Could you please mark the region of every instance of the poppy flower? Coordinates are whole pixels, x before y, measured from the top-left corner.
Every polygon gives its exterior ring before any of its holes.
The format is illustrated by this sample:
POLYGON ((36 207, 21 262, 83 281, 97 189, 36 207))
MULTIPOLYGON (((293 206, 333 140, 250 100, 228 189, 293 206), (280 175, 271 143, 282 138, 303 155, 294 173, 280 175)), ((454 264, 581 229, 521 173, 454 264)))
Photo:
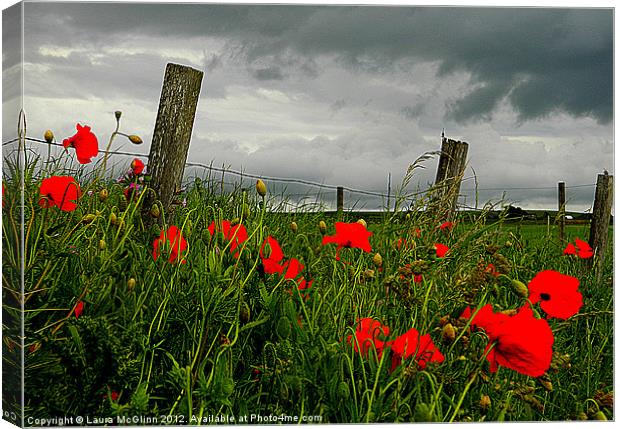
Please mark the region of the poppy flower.
POLYGON ((532 304, 540 302, 540 306, 549 317, 554 317, 562 319, 566 319, 578 313, 583 304, 581 292, 578 292, 579 282, 577 278, 570 276, 551 270, 546 270, 537 274, 528 284, 529 293, 529 299, 532 304))
POLYGON ((144 163, 139 159, 137 158, 132 161, 132 162, 130 166, 134 175, 138 175, 141 174, 145 167, 144 163))
MULTIPOLYGON (((240 245, 248 239, 248 235, 246 229, 243 225, 239 224, 232 226, 230 221, 226 220, 222 220, 221 224, 218 225, 217 230, 218 231, 222 232, 226 240, 230 242, 230 251, 235 252, 233 256, 237 259, 239 256, 239 252, 234 250, 240 245)), ((212 222, 207 228, 211 234, 212 237, 215 234, 216 230, 215 222, 212 222)))
POLYGON ((136 199, 139 195, 141 187, 141 185, 131 182, 128 187, 124 189, 123 193, 127 201, 131 201, 136 200, 136 199))
POLYGON ((423 274, 413 274, 413 279, 414 283, 421 283, 423 278, 422 275, 423 274))
POLYGON ((275 240, 272 236, 268 236, 261 247, 259 251, 260 256, 262 260, 264 271, 266 274, 281 273, 283 270, 283 266, 279 263, 283 260, 284 255, 280 246, 276 239, 275 240), (268 256, 265 256, 265 246, 269 245, 269 252, 268 256))
POLYGON ((454 226, 453 222, 447 221, 443 223, 442 223, 439 228, 443 231, 450 231, 453 227, 454 226))
POLYGON ((369 238, 372 234, 361 224, 356 222, 351 223, 335 222, 336 234, 332 236, 325 236, 322 241, 323 245, 331 243, 337 244, 336 259, 339 259, 338 253, 341 248, 359 248, 366 252, 371 252, 371 246, 369 242, 369 238))
POLYGON ((491 263, 490 262, 484 270, 484 272, 489 274, 492 276, 497 277, 501 274, 496 270, 496 267, 491 263))
POLYGON ((421 335, 414 327, 388 344, 392 352, 392 362, 391 371, 395 370, 397 366, 401 364, 403 359, 413 357, 421 369, 425 369, 428 362, 434 362, 441 363, 446 359, 441 352, 436 348, 429 334, 421 335))
POLYGON ((576 255, 577 253, 575 246, 571 243, 568 243, 566 247, 563 252, 564 255, 576 255))
MULTIPOLYGON (((169 262, 172 263, 182 258, 181 253, 187 249, 187 242, 182 235, 180 230, 175 226, 171 225, 166 232, 162 231, 159 238, 155 239, 153 243, 153 250, 152 254, 154 260, 157 260, 160 254, 160 247, 167 242, 169 243, 171 248, 170 253, 169 262)), ((186 263, 186 260, 182 259, 181 263, 186 263)))
POLYGON ((56 206, 63 211, 74 211, 77 207, 77 200, 81 195, 81 191, 78 183, 72 176, 53 176, 43 180, 40 186, 40 195, 39 206, 46 208, 56 206))
POLYGON ((436 251, 436 256, 439 258, 443 258, 449 250, 449 247, 445 245, 440 243, 436 243, 434 246, 434 247, 436 251))
POLYGON ((63 140, 63 144, 64 148, 72 147, 75 149, 77 157, 79 163, 86 164, 91 162, 91 158, 98 155, 98 141, 96 136, 91 131, 90 126, 81 126, 79 123, 76 125, 77 133, 73 136, 63 140))
POLYGON ((522 374, 534 377, 538 377, 544 374, 550 366, 552 355, 552 347, 554 340, 553 334, 546 320, 535 318, 531 307, 527 305, 520 308, 515 315, 511 315, 493 312, 491 305, 487 304, 478 311, 471 324, 476 327, 484 329, 489 339, 489 343, 485 349, 491 372, 496 372, 499 365, 516 371, 522 374))
POLYGON ((363 357, 367 357, 371 346, 374 345, 379 356, 380 356, 386 342, 379 339, 379 337, 386 337, 390 331, 389 327, 383 325, 373 318, 363 318, 358 320, 354 340, 352 335, 347 336, 347 344, 353 344, 354 351, 360 353, 363 357))
POLYGON ((568 243, 566 247, 563 252, 564 255, 576 255, 580 258, 587 259, 593 257, 593 252, 588 242, 583 241, 576 237, 574 246, 573 243, 568 243))
MULTIPOLYGON (((297 258, 292 258, 283 265, 284 277, 286 279, 296 279, 299 274, 304 270, 304 266, 297 258)), ((302 290, 310 288, 313 280, 308 281, 303 277, 297 280, 298 290, 302 290)), ((304 298, 307 298, 307 295, 304 295, 304 298)))
POLYGON ((104 399, 108 399, 108 396, 111 400, 111 401, 115 402, 118 400, 119 396, 118 392, 114 391, 111 391, 109 397, 108 394, 106 394, 104 395, 104 399))
POLYGON ((84 307, 84 303, 81 301, 79 301, 76 306, 74 312, 74 314, 77 320, 80 317, 83 312, 84 307))

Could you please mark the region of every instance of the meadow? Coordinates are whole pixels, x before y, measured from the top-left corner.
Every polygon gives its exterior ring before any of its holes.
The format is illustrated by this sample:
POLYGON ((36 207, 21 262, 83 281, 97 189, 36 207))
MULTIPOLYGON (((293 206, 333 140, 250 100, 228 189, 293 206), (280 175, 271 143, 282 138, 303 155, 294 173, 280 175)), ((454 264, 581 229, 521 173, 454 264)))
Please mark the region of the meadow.
MULTIPOLYGON (((567 244, 587 239, 588 225, 567 225, 565 243, 559 241, 554 225, 528 225, 502 218, 489 221, 487 210, 460 216, 448 223, 433 210, 443 202, 431 191, 409 202, 409 212, 386 212, 366 222, 350 211, 337 215, 308 211, 283 214, 267 186, 222 193, 216 181, 194 179, 176 197, 170 210, 142 204, 149 193, 148 177, 135 169, 121 182, 92 175, 77 176, 58 193, 56 185, 44 180, 67 175, 58 169, 40 173, 38 159, 30 159, 24 172, 5 168, 3 207, 3 310, 6 320, 24 318, 25 416, 40 419, 61 415, 82 415, 106 424, 121 416, 157 417, 157 424, 236 423, 246 423, 285 422, 292 416, 313 423, 611 420, 613 416, 613 263, 609 255, 598 284, 587 254, 566 254, 567 244), (20 181, 24 183, 24 254, 20 252, 20 181), (20 294, 20 256, 24 256, 24 294, 20 294), (21 298, 26 312, 18 312, 21 298)), ((3 342, 4 367, 18 369, 21 352, 18 336, 8 327, 3 342)))

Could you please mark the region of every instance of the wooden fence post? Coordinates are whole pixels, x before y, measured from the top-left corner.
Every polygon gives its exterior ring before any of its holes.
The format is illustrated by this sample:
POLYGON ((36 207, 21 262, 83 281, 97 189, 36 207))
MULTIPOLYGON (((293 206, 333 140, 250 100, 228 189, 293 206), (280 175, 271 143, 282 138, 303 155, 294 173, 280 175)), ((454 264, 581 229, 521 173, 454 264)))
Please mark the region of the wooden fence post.
MULTIPOLYGON (((168 63, 166 68, 149 156, 148 171, 151 177, 150 185, 156 192, 165 210, 168 210, 175 192, 180 186, 186 162, 201 85, 203 77, 203 72, 179 64, 168 63)), ((149 211, 153 199, 148 197, 145 209, 149 211)))
POLYGON ((342 186, 338 186, 337 189, 337 216, 339 220, 342 220, 343 215, 344 203, 344 190, 342 186))
POLYGON ((566 201, 565 186, 565 182, 558 182, 558 222, 559 238, 562 243, 564 241, 565 219, 565 205, 566 201))
POLYGON ((468 143, 454 140, 446 138, 442 132, 442 142, 441 153, 438 165, 435 185, 438 186, 437 194, 441 203, 440 218, 448 220, 452 220, 455 212, 460 189, 460 185, 465 168, 467 157, 468 147, 468 143))
POLYGON ((613 196, 613 176, 608 174, 606 170, 603 174, 599 174, 597 180, 590 232, 589 243, 594 252, 593 263, 595 267, 598 284, 601 279, 609 230, 611 211, 613 196))

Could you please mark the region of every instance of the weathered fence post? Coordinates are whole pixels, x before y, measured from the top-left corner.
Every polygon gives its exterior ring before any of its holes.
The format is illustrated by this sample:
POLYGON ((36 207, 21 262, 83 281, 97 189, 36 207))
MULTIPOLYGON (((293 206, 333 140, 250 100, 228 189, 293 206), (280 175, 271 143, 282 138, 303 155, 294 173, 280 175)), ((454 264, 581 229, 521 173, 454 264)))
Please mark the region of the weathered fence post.
POLYGON ((562 243, 564 241, 565 219, 565 207, 566 201, 565 186, 565 182, 558 182, 558 222, 559 238, 562 243))
POLYGON ((599 283, 601 278, 609 229, 613 196, 613 176, 608 174, 607 170, 603 174, 599 174, 597 180, 594 203, 590 228, 589 243, 594 252, 593 263, 596 271, 597 283, 599 283))
POLYGON ((337 216, 339 220, 342 220, 343 216, 344 202, 344 190, 342 186, 338 186, 337 189, 337 216))
POLYGON ((468 143, 446 138, 442 132, 442 142, 441 153, 438 165, 435 185, 438 186, 437 195, 442 203, 442 207, 439 214, 442 219, 451 220, 454 216, 455 211, 460 190, 460 183, 462 179, 466 164, 468 148, 468 143))
MULTIPOLYGON (((179 64, 168 63, 166 68, 149 156, 148 169, 151 179, 150 185, 156 192, 165 210, 168 210, 175 192, 180 186, 186 162, 201 85, 203 77, 203 72, 179 64)), ((152 202, 152 198, 147 198, 147 202, 152 202)), ((151 208, 148 203, 146 209, 151 208)))

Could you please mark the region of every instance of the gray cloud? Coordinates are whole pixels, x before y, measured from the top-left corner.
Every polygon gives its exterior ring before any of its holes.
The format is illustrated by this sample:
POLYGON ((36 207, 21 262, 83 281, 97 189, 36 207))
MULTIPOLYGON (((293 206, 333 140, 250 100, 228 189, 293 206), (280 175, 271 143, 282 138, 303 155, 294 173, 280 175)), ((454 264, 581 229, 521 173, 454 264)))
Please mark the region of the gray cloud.
MULTIPOLYGON (((61 29, 60 35, 38 33, 39 42, 63 39, 62 30, 71 31, 73 43, 88 43, 99 46, 137 34, 160 35, 168 33, 188 38, 207 35, 229 38, 237 43, 240 55, 250 64, 262 58, 287 52, 311 58, 320 55, 335 55, 346 65, 368 72, 383 73, 403 59, 439 63, 439 76, 446 76, 456 72, 467 72, 480 89, 454 101, 449 117, 462 122, 491 116, 499 102, 506 98, 523 122, 559 111, 577 117, 588 116, 607 124, 612 118, 612 79, 613 15, 611 9, 471 8, 304 6, 185 5, 83 4, 31 3, 26 5, 28 26, 40 28, 43 23, 61 29)), ((258 70, 256 74, 259 79, 281 78, 274 70, 258 70)))

